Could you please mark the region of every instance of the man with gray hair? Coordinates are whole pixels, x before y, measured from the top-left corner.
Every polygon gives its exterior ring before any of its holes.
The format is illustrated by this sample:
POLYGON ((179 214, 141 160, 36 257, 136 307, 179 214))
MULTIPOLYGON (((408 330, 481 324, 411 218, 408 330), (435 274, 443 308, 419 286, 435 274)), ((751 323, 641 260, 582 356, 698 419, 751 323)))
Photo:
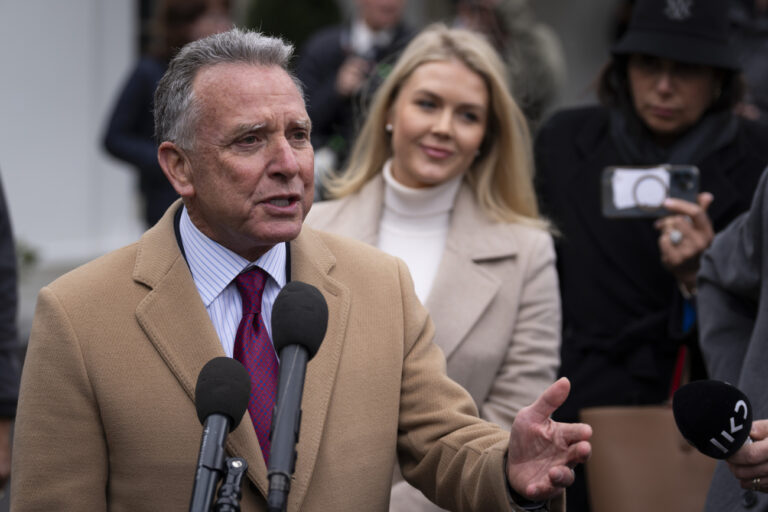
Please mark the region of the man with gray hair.
POLYGON ((11 510, 174 510, 185 507, 191 495, 201 432, 193 399, 198 374, 206 361, 225 355, 242 360, 259 384, 253 387, 247 416, 227 438, 227 454, 245 458, 250 466, 243 486, 242 511, 264 511, 270 443, 268 417, 273 400, 276 359, 271 342, 270 312, 279 289, 291 279, 317 286, 329 305, 328 329, 323 343, 307 369, 298 457, 288 502, 289 511, 386 511, 393 467, 398 461, 406 478, 443 507, 456 510, 526 510, 542 507, 573 481, 572 467, 589 457, 589 426, 557 424, 548 415, 564 401, 570 387, 566 380, 557 381, 534 404, 520 412, 511 434, 478 419, 470 395, 446 377, 442 352, 432 343, 433 327, 415 293, 404 263, 369 246, 301 226, 313 200, 313 161, 309 121, 299 87, 286 68, 292 51, 281 40, 235 30, 186 45, 172 62, 156 93, 156 123, 161 167, 181 198, 137 243, 101 257, 41 289, 23 374, 16 431, 11 510))

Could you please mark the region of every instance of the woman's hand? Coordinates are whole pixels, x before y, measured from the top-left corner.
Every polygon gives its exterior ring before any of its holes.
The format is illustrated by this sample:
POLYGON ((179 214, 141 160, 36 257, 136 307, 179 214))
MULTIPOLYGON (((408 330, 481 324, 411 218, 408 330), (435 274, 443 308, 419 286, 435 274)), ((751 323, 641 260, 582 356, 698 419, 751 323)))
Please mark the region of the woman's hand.
POLYGON ((712 194, 705 192, 698 195, 698 204, 679 199, 669 198, 665 200, 664 207, 672 213, 656 221, 655 226, 661 233, 658 240, 662 263, 689 292, 694 292, 696 283, 696 276, 699 269, 700 257, 704 250, 708 248, 714 237, 713 227, 706 211, 713 200, 712 194))

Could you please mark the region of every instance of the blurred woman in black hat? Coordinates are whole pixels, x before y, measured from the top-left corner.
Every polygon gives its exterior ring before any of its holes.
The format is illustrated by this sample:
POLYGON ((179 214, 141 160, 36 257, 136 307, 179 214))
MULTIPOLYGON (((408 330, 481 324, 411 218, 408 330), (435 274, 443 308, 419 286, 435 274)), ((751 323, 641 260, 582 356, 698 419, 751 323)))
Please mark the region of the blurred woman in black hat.
MULTIPOLYGON (((759 178, 768 161, 768 131, 732 113, 742 94, 742 82, 735 55, 728 42, 728 3, 712 0, 636 0, 626 32, 612 49, 612 56, 600 78, 598 88, 599 105, 558 112, 542 127, 536 141, 537 180, 544 214, 551 218, 562 235, 557 243, 563 313, 562 373, 574 383, 570 397, 557 413, 559 421, 576 421, 582 408, 600 405, 658 404, 667 400, 678 381, 685 360, 692 361, 693 378, 705 376, 698 349, 695 322, 696 275, 700 256, 717 232, 748 207, 759 178), (600 185, 604 169, 611 166, 626 168, 657 166, 664 164, 695 166, 699 169, 700 193, 690 201, 666 199, 664 216, 622 216, 623 206, 604 209, 603 202, 617 199, 600 191, 613 190, 614 182, 600 185)), ((583 476, 568 492, 568 512, 589 510, 583 476)), ((641 204, 635 204, 634 213, 647 213, 641 204)))

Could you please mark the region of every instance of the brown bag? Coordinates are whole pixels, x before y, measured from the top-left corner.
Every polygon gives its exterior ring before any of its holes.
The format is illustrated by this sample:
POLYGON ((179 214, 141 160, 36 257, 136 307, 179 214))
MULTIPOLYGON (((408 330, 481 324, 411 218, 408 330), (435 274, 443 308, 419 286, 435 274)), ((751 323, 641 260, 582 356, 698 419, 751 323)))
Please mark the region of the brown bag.
POLYGON ((581 412, 581 420, 593 427, 592 455, 586 464, 586 469, 592 512, 642 512, 655 511, 702 512, 716 461, 702 454, 685 441, 677 429, 670 404, 653 406, 613 406, 585 408, 581 412))

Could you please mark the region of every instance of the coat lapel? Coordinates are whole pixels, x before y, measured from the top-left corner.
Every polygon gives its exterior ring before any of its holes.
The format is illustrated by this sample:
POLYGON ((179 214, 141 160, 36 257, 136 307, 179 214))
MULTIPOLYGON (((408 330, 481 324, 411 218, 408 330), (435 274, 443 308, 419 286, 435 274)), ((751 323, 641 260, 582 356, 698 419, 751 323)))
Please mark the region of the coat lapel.
POLYGON ((460 344, 497 294, 501 283, 499 279, 483 268, 482 261, 514 257, 518 250, 515 244, 504 231, 502 226, 489 220, 475 203, 472 192, 468 186, 462 185, 457 197, 452 215, 445 250, 426 304, 431 316, 439 320, 435 340, 448 358, 460 344))
POLYGON ((302 402, 302 418, 298 447, 298 459, 289 497, 289 509, 300 510, 314 471, 324 430, 334 384, 343 346, 350 306, 350 289, 328 276, 335 263, 335 257, 312 229, 305 226, 300 236, 291 243, 291 271, 292 279, 313 285, 320 290, 327 302, 329 314, 328 325, 325 337, 316 355, 308 364, 302 402))
MULTIPOLYGON (((149 293, 136 309, 136 317, 149 339, 184 389, 190 401, 190 405, 194 408, 194 391, 200 371, 207 362, 216 357, 226 356, 200 297, 186 262, 180 252, 174 231, 173 218, 176 208, 171 208, 157 226, 148 231, 140 241, 139 255, 134 271, 134 279, 150 288, 149 293)), ((267 479, 266 466, 249 416, 247 411, 239 425, 227 438, 227 449, 232 456, 241 457, 249 461, 248 476, 263 494, 267 493, 267 479)))
MULTIPOLYGON (((471 190, 465 183, 459 191, 451 218, 445 250, 426 304, 433 318, 439 318, 440 331, 436 333, 435 341, 442 349, 447 357, 454 351, 486 309, 497 293, 501 282, 483 268, 482 262, 489 259, 513 257, 518 249, 510 239, 503 226, 490 221, 476 204, 471 190), (455 301, 457 293, 472 300, 455 301)), ((314 225, 321 229, 325 226, 331 226, 333 231, 362 241, 374 246, 378 245, 379 229, 384 199, 385 181, 380 173, 368 182, 358 193, 344 198, 341 203, 333 202, 313 218, 314 225)))
POLYGON ((201 367, 212 358, 224 355, 220 342, 198 293, 190 272, 178 246, 173 227, 173 218, 176 208, 172 208, 165 215, 158 225, 149 230, 140 240, 137 259, 133 275, 134 280, 151 289, 136 308, 136 317, 148 337, 185 390, 194 406, 194 390, 201 367))
POLYGON ((313 208, 320 211, 313 211, 316 215, 310 214, 312 218, 312 225, 320 229, 330 227, 332 232, 340 233, 373 246, 377 246, 379 226, 382 214, 385 186, 383 177, 379 174, 363 186, 359 193, 350 195, 339 201, 331 201, 317 205, 313 208))

